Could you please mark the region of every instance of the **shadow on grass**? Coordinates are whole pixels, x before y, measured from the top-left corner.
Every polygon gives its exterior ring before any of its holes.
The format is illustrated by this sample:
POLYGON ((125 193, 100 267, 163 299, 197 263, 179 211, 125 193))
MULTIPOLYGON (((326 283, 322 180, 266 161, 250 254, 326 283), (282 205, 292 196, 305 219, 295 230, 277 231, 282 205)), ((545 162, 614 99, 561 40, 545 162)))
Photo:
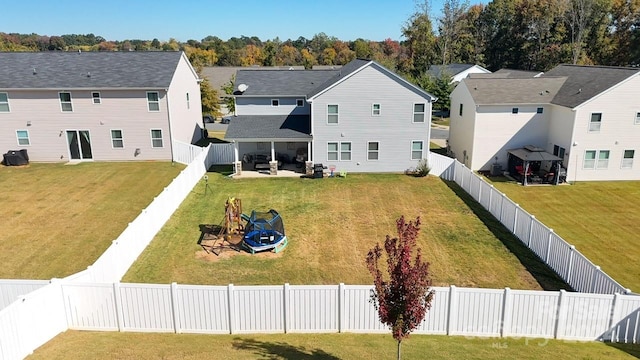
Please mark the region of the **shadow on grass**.
POLYGON ((630 355, 635 357, 636 358, 640 359, 640 344, 625 344, 619 343, 605 342, 605 344, 618 350, 623 351, 630 355))
POLYGON ((303 347, 298 347, 282 342, 264 342, 251 339, 244 339, 236 338, 232 345, 234 349, 254 352, 256 358, 273 359, 329 360, 337 360, 339 358, 328 353, 320 349, 307 349, 303 347))
POLYGON ((232 174, 233 174, 234 169, 233 165, 213 165, 208 169, 208 173, 209 172, 217 173, 223 176, 228 176, 232 174))
POLYGON ((447 156, 447 152, 446 148, 442 147, 437 147, 439 148, 433 148, 429 150, 432 152, 443 156, 447 156))
POLYGON ((521 263, 536 280, 545 291, 556 291, 562 289, 572 292, 572 288, 530 250, 513 234, 493 216, 490 212, 486 210, 458 185, 452 181, 447 181, 443 180, 448 187, 462 200, 487 227, 507 248, 512 253, 516 256, 521 263))

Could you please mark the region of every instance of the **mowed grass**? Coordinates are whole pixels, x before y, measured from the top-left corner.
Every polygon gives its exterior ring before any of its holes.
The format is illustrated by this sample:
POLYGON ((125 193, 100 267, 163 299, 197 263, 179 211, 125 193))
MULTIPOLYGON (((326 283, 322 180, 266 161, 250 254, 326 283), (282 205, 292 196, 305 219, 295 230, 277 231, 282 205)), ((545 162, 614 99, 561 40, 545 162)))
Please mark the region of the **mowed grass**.
POLYGON ((63 277, 85 269, 99 257, 127 226, 172 180, 185 167, 167 162, 144 162, 110 163, 95 162, 74 165, 33 163, 23 167, 12 167, 0 166, 0 183, 4 188, 0 195, 0 218, 3 222, 0 240, 0 278, 50 279, 54 277, 63 277))
POLYGON ((515 183, 503 182, 493 182, 494 186, 501 191, 542 222, 551 228, 568 242, 622 285, 636 292, 640 291, 640 245, 639 237, 640 223, 640 182, 581 182, 574 185, 539 187, 534 186, 524 187, 515 183))
MULTIPOLYGON (((231 360, 250 359, 309 359, 326 360, 349 359, 396 359, 396 344, 390 334, 276 334, 254 335, 215 335, 175 334, 111 333, 67 331, 36 350, 28 359, 63 359, 67 360, 82 359, 227 359, 231 360)), ((607 344, 596 342, 572 342, 538 339, 509 339, 469 338, 454 336, 435 336, 413 335, 402 343, 402 359, 533 359, 537 360, 578 359, 633 359, 640 356, 640 345, 607 344)))
MULTIPOLYGON (((350 174, 345 178, 305 179, 294 178, 252 179, 228 179, 217 173, 209 173, 209 189, 205 194, 205 183, 199 183, 125 276, 123 281, 130 282, 200 284, 338 284, 370 284, 372 280, 365 266, 366 253, 378 242, 383 242, 387 234, 396 235, 395 221, 403 214, 410 220, 420 215, 423 224, 418 244, 422 249, 424 257, 430 263, 434 285, 441 286, 451 285, 489 288, 540 289, 540 285, 514 253, 497 238, 495 224, 479 218, 474 212, 447 184, 437 177, 417 178, 393 174, 350 174), (255 254, 225 252, 219 257, 207 255, 197 243, 201 235, 200 226, 222 223, 225 202, 228 197, 241 198, 244 213, 249 214, 252 209, 262 210, 275 209, 282 215, 289 240, 289 246, 278 254, 255 254)), ((512 238, 501 236, 504 242, 518 243, 512 238)), ((541 269, 536 276, 542 278, 549 275, 541 269)))

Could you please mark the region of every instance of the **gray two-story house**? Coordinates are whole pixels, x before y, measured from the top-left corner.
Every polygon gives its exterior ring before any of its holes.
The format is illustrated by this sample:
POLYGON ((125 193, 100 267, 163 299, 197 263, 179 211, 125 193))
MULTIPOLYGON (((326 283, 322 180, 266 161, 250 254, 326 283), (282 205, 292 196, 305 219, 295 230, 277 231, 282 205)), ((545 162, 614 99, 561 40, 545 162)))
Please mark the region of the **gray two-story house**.
POLYGON ((294 163, 301 169, 308 169, 314 164, 321 163, 338 171, 357 172, 401 172, 417 165, 418 161, 428 157, 430 132, 430 114, 434 97, 374 61, 357 59, 339 69, 333 70, 241 70, 237 71, 235 98, 237 115, 231 121, 225 138, 235 143, 236 163, 238 169, 252 170, 269 162, 271 173, 277 172, 276 167, 281 164, 294 163))
POLYGON ((30 160, 48 162, 106 160, 111 161, 134 160, 173 160, 173 140, 191 144, 203 136, 199 78, 183 52, 67 52, 13 53, 0 53, 0 152, 26 149, 30 160))

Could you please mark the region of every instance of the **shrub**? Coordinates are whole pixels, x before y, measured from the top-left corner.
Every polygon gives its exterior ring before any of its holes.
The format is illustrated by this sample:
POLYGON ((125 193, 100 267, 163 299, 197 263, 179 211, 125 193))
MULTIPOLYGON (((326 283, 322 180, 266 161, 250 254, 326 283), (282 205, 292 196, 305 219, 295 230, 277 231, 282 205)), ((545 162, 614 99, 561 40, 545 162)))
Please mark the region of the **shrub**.
POLYGON ((421 159, 416 166, 414 175, 417 177, 424 177, 428 175, 431 169, 428 164, 428 161, 425 159, 421 159))

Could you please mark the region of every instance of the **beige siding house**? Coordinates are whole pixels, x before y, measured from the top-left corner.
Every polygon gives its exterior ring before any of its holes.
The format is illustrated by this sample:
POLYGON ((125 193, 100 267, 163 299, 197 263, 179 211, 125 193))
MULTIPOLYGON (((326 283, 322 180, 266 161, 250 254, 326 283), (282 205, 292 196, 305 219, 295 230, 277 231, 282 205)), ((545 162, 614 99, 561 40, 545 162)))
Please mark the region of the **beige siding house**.
POLYGON ((543 150, 557 157, 567 181, 616 180, 640 180, 640 164, 634 160, 640 148, 640 70, 633 68, 561 65, 541 76, 525 78, 502 77, 499 73, 464 79, 451 94, 451 122, 449 144, 449 153, 473 170, 488 171, 497 163, 507 171, 510 150, 530 146, 543 150))
POLYGON ((182 52, 122 52, 96 53, 43 52, 39 53, 0 53, 0 147, 1 151, 26 149, 31 161, 53 162, 75 161, 172 160, 172 140, 191 143, 202 137, 202 123, 199 78, 182 52))

